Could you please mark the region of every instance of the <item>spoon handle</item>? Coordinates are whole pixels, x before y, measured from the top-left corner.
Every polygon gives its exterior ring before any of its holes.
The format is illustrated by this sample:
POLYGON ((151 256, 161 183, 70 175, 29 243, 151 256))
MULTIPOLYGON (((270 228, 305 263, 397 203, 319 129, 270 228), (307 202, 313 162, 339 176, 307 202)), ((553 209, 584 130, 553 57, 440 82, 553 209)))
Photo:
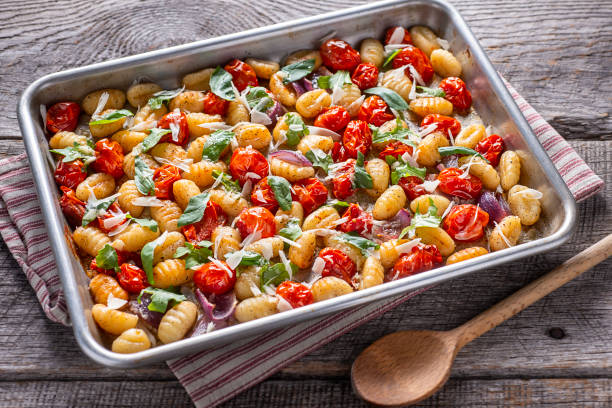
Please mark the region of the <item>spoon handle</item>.
POLYGON ((603 239, 566 261, 552 271, 537 279, 471 320, 450 332, 457 337, 457 352, 465 345, 523 310, 537 301, 606 259, 612 255, 612 233, 603 239))

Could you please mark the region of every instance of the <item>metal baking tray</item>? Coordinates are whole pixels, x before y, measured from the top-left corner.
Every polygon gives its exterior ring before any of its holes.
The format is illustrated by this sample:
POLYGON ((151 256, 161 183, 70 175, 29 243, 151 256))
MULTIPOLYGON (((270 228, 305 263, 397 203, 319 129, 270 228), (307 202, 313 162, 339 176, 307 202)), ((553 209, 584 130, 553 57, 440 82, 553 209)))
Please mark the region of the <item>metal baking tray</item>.
POLYGON ((475 37, 457 11, 443 0, 414 1, 391 0, 329 13, 101 63, 48 75, 31 84, 22 95, 18 108, 18 115, 41 206, 66 297, 76 339, 86 355, 101 364, 118 367, 135 367, 179 357, 241 338, 410 291, 428 285, 444 281, 548 250, 562 244, 571 235, 576 215, 575 201, 551 161, 538 141, 475 37), (507 145, 521 154, 523 167, 521 183, 543 191, 543 218, 539 225, 539 238, 521 245, 457 264, 442 267, 410 277, 258 320, 241 324, 130 355, 116 354, 103 346, 100 333, 91 316, 92 301, 88 289, 88 279, 76 255, 70 231, 58 204, 58 192, 52 177, 53 169, 48 160, 47 146, 39 106, 62 100, 78 100, 91 91, 105 87, 126 89, 135 78, 145 77, 167 89, 177 89, 181 76, 202 68, 224 63, 233 58, 259 57, 280 60, 294 50, 318 47, 321 38, 334 31, 338 37, 356 45, 364 38, 381 36, 385 29, 393 25, 411 26, 416 24, 429 26, 450 44, 450 48, 462 63, 464 79, 472 93, 475 107, 485 124, 490 124, 504 139, 507 145))

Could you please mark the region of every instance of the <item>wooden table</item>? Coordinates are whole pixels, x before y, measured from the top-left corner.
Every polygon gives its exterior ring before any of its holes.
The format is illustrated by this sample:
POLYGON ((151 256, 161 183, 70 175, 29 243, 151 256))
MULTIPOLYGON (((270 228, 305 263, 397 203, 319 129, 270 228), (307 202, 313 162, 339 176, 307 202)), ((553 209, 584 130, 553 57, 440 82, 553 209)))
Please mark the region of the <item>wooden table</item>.
MULTIPOLYGON (((20 92, 33 80, 52 72, 350 6, 363 1, 347 0, 286 0, 179 2, 142 1, 129 3, 124 0, 93 2, 20 0, 0 7, 0 106, 6 118, 0 122, 0 156, 14 155, 24 151, 14 109, 20 92)), ((466 347, 458 356, 449 384, 422 406, 612 406, 612 261, 607 261, 466 347)), ((575 0, 489 0, 481 2, 453 0, 487 51, 494 65, 572 145, 608 184, 612 184, 612 122, 610 118, 612 49, 612 2, 575 0)), ((378 337, 400 329, 421 328, 446 330, 462 323, 612 231, 612 194, 609 190, 579 204, 577 228, 570 242, 548 253, 442 284, 307 356, 223 405, 229 407, 365 406, 352 393, 349 380, 349 366, 359 352, 378 337)), ((100 367, 81 354, 70 329, 47 321, 22 271, 1 242, 0 255, 0 407, 130 406, 137 407, 173 407, 192 406, 188 396, 165 364, 129 371, 100 367)))

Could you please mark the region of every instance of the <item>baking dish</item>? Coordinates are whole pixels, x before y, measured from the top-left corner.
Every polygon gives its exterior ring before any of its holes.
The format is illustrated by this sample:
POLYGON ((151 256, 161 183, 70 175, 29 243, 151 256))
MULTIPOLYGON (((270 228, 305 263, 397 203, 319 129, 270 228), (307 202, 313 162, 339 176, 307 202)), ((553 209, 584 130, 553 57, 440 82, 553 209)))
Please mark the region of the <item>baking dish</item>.
POLYGON ((178 357, 240 338, 395 295, 548 250, 563 243, 570 236, 576 215, 575 203, 568 189, 538 141, 474 36, 456 10, 443 1, 407 1, 391 0, 293 21, 56 73, 43 77, 29 86, 23 94, 18 107, 19 120, 50 239, 65 292, 76 338, 83 351, 97 363, 120 367, 134 367, 178 357), (502 135, 507 145, 521 155, 524 171, 520 182, 543 191, 543 216, 536 239, 521 245, 464 262, 439 268, 410 277, 304 307, 144 351, 128 355, 113 353, 102 345, 100 333, 91 316, 92 301, 88 292, 88 279, 83 270, 70 237, 71 233, 58 204, 58 193, 53 180, 53 172, 40 113, 40 106, 59 100, 78 100, 91 91, 102 87, 127 88, 135 78, 145 77, 166 89, 176 88, 182 75, 201 68, 221 64, 233 58, 257 57, 280 60, 290 52, 299 49, 318 47, 319 41, 333 30, 337 36, 355 44, 365 37, 379 37, 388 26, 399 25, 409 27, 416 24, 427 25, 450 43, 450 48, 462 63, 464 79, 474 98, 474 105, 484 122, 491 125, 497 134, 502 135))

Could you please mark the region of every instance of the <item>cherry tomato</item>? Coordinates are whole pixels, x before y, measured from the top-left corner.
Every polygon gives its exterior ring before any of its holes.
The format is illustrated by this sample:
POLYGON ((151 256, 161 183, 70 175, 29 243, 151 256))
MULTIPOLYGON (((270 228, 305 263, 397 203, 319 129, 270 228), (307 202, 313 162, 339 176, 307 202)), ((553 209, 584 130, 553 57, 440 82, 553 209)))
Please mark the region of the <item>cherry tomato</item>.
POLYGON ((445 99, 451 102, 458 111, 464 111, 470 108, 472 101, 471 93, 468 90, 464 81, 456 77, 447 77, 440 82, 439 87, 441 89, 445 92, 445 99))
POLYGON ((461 130, 461 126, 460 122, 456 119, 448 116, 437 114, 429 114, 423 118, 420 125, 422 129, 423 128, 435 124, 436 126, 434 131, 441 131, 448 139, 448 132, 450 131, 453 137, 457 136, 461 130))
POLYGON ((229 169, 233 178, 238 180, 242 187, 248 179, 254 184, 268 175, 269 169, 269 165, 265 157, 258 151, 250 146, 245 147, 247 148, 239 148, 234 151, 230 160, 229 169), (247 173, 253 173, 258 175, 260 177, 255 177, 252 175, 247 175, 247 173))
POLYGON ((488 213, 484 211, 477 206, 470 204, 454 205, 448 215, 444 218, 443 225, 443 229, 454 239, 460 241, 474 241, 480 239, 484 234, 484 229, 489 221, 489 217, 488 213))
POLYGON ((107 211, 97 217, 97 222, 99 229, 108 234, 109 233, 117 228, 121 225, 127 222, 127 218, 123 218, 119 223, 113 223, 114 225, 107 227, 104 222, 105 220, 113 218, 118 216, 122 216, 125 214, 116 202, 113 202, 109 207, 107 211))
POLYGON ((423 182, 419 177, 413 176, 402 177, 402 178, 398 180, 398 184, 404 191, 409 199, 413 200, 422 195, 430 193, 422 186, 423 182))
POLYGON ((189 140, 189 130, 186 113, 182 112, 175 112, 173 111, 163 116, 157 123, 157 127, 161 129, 172 129, 170 126, 171 123, 178 128, 178 135, 175 136, 171 133, 164 135, 160 140, 160 142, 166 142, 176 144, 184 147, 189 140))
POLYGON ((342 216, 342 218, 348 218, 348 220, 338 226, 338 229, 344 232, 350 232, 354 231, 360 234, 372 232, 373 220, 372 214, 360 208, 359 204, 351 203, 342 216))
POLYGON ((276 199, 273 191, 271 187, 268 183, 267 177, 265 177, 256 184, 252 192, 251 197, 251 201, 253 205, 263 207, 274 213, 279 209, 279 205, 276 199))
POLYGON ((347 126, 343 134, 342 143, 347 152, 348 156, 352 158, 357 158, 357 153, 360 152, 365 156, 370 150, 372 143, 372 133, 367 123, 362 120, 352 120, 347 126))
POLYGON ((502 138, 498 134, 494 134, 480 141, 475 148, 475 150, 486 158, 490 163, 495 168, 499 163, 501 153, 505 150, 505 144, 502 138))
POLYGON ((124 173, 123 168, 123 164, 124 154, 121 145, 117 142, 105 138, 96 142, 95 147, 95 151, 96 159, 92 166, 94 170, 108 174, 117 179, 123 176, 124 173))
POLYGON ((353 83, 363 90, 377 86, 379 72, 378 68, 374 65, 370 63, 360 63, 355 69, 352 74, 351 78, 353 83))
POLYGON ((261 234, 261 238, 271 237, 275 235, 276 231, 274 216, 270 211, 262 207, 252 207, 250 208, 246 208, 238 215, 238 219, 235 225, 241 234, 243 239, 257 230, 261 234))
POLYGON ((98 273, 100 273, 113 276, 115 275, 115 273, 114 269, 104 269, 98 266, 96 260, 95 256, 91 261, 89 267, 89 269, 98 273))
POLYGON ((345 127, 346 127, 350 120, 350 116, 344 107, 340 106, 330 106, 332 107, 325 108, 317 117, 314 123, 314 126, 326 128, 335 132, 338 132, 345 127))
POLYGON ((301 307, 313 303, 313 295, 311 291, 308 287, 303 284, 291 281, 285 281, 280 284, 276 289, 276 294, 281 297, 285 300, 294 308, 301 307))
POLYGON ((221 98, 214 94, 214 93, 210 91, 205 94, 203 101, 203 109, 204 113, 211 115, 220 115, 224 116, 226 113, 229 105, 229 101, 221 98))
POLYGON ((83 162, 79 159, 69 162, 59 161, 56 169, 54 173, 54 179, 59 185, 74 189, 88 176, 83 162))
POLYGON ((75 192, 71 189, 64 186, 60 186, 63 194, 59 201, 59 203, 63 213, 67 219, 70 225, 74 227, 81 225, 83 216, 84 216, 86 209, 86 203, 77 198, 75 192))
POLYGON ((331 153, 332 158, 336 163, 341 162, 343 162, 351 158, 347 150, 340 142, 334 142, 331 153))
POLYGON ((223 225, 227 222, 228 218, 226 214, 218 204, 209 200, 205 209, 204 214, 201 220, 193 224, 186 225, 182 227, 182 233, 189 242, 193 244, 197 244, 202 241, 210 239, 214 230, 219 226, 223 225))
POLYGON ((80 108, 78 104, 74 102, 60 102, 51 106, 48 110, 46 116, 46 126, 49 131, 53 133, 56 133, 60 131, 74 131, 77 126, 80 112, 80 108))
POLYGON ((117 274, 118 281, 122 288, 123 288, 130 293, 137 294, 147 287, 150 286, 147 279, 145 271, 138 266, 127 263, 123 263, 120 267, 120 270, 117 274))
MULTIPOLYGON (((400 51, 393 60, 392 63, 393 68, 399 68, 408 65, 412 65, 425 83, 429 83, 433 79, 434 71, 429 59, 425 53, 416 47, 409 45, 400 51)), ((412 77, 410 70, 406 68, 405 72, 407 76, 412 77)))
POLYGON ((353 179, 354 177, 356 160, 352 159, 348 159, 340 168, 336 170, 335 175, 332 181, 333 189, 333 193, 335 197, 339 199, 343 199, 351 195, 356 191, 353 187, 353 179))
POLYGON ((210 294, 221 295, 228 292, 233 289, 236 281, 236 275, 235 271, 231 269, 227 263, 223 261, 217 261, 204 264, 195 271, 193 278, 195 284, 204 294, 210 294))
POLYGON ((463 177, 464 171, 457 168, 446 168, 439 173, 437 178, 440 182, 438 188, 444 193, 466 199, 472 199, 477 197, 482 189, 482 181, 469 173, 467 177, 463 177))
POLYGON ((329 39, 324 42, 320 48, 320 52, 324 65, 334 70, 345 70, 351 72, 361 61, 359 53, 355 50, 345 41, 337 39, 329 39))
POLYGON ((173 199, 173 195, 172 190, 174 182, 181 180, 180 169, 173 165, 169 164, 166 164, 154 170, 153 179, 155 183, 155 194, 157 198, 162 199, 173 199))
POLYGON ((293 188, 292 199, 300 202, 304 210, 305 214, 309 214, 313 211, 318 208, 326 202, 328 195, 328 190, 320 180, 316 178, 308 178, 294 183, 293 188))
POLYGON ((320 251, 318 257, 324 260, 325 265, 321 273, 322 277, 333 276, 344 280, 348 283, 353 286, 355 285, 354 279, 357 272, 357 269, 355 264, 347 254, 337 249, 326 247, 320 251))
POLYGON ((226 71, 232 75, 234 85, 236 86, 237 90, 241 92, 249 86, 253 86, 254 87, 258 86, 258 80, 255 72, 251 66, 237 59, 234 59, 224 67, 225 71, 226 71))
POLYGON ((387 104, 383 99, 376 95, 372 95, 365 99, 359 109, 358 116, 359 120, 364 121, 375 126, 380 126, 386 122, 394 119, 395 117, 391 112, 387 104))
POLYGON ((411 36, 410 35, 409 31, 402 27, 398 26, 394 27, 392 27, 387 30, 385 36, 385 45, 392 44, 412 44, 411 36), (395 41, 391 43, 390 41, 394 34, 396 30, 401 30, 401 38, 400 42, 395 41))
POLYGON ((417 246, 413 247, 410 253, 402 256, 396 262, 393 268, 390 272, 389 277, 393 280, 409 276, 432 269, 434 265, 442 262, 442 257, 438 249, 435 245, 430 245, 418 244, 417 246))
POLYGON ((406 153, 412 155, 413 151, 413 147, 398 141, 391 141, 381 152, 378 157, 386 161, 386 156, 391 156, 397 159, 399 157, 406 153))

